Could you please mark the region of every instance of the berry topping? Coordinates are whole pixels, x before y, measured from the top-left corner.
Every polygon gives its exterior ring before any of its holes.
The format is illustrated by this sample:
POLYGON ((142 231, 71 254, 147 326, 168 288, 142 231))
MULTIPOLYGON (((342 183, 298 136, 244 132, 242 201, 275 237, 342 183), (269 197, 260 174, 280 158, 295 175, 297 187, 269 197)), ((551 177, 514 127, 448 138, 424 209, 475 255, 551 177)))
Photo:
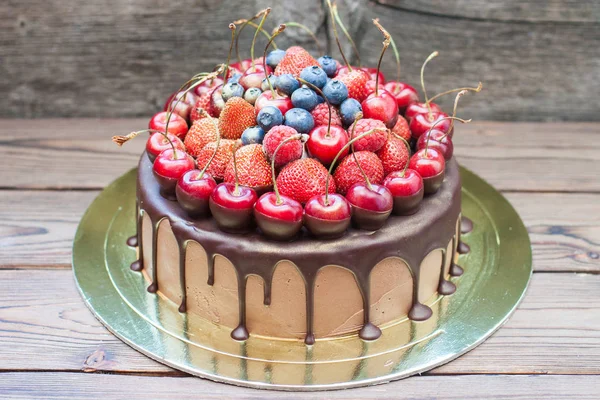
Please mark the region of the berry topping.
MULTIPOLYGON (((320 163, 316 160, 311 158, 305 158, 291 162, 282 169, 278 176, 276 181, 280 194, 288 196, 301 203, 305 203, 312 197, 318 194, 325 193, 325 186, 328 173, 327 169, 320 163)), ((335 193, 335 183, 331 181, 329 187, 329 193, 335 193)))
MULTIPOLYGON (((263 142, 264 149, 269 159, 271 160, 276 149, 284 140, 293 136, 298 135, 298 133, 295 129, 288 126, 281 125, 273 128, 265 135, 263 142)), ((279 168, 289 163, 290 162, 301 158, 303 151, 303 143, 299 140, 293 140, 281 146, 281 147, 277 153, 275 161, 275 167, 279 168)))
POLYGON ((324 70, 319 67, 314 65, 305 68, 302 70, 299 77, 304 80, 317 87, 321 89, 324 87, 327 82, 327 75, 324 70))
POLYGON ((354 147, 356 151, 360 151, 367 150, 365 151, 375 152, 382 148, 387 140, 388 134, 385 130, 386 128, 385 124, 381 121, 373 119, 360 119, 357 123, 355 132, 353 136, 354 138, 366 132, 375 128, 379 128, 381 129, 356 141, 354 147))
POLYGON ((310 111, 316 107, 320 102, 317 95, 314 91, 307 87, 303 87, 293 92, 291 96, 291 100, 294 107, 301 108, 310 111))
MULTIPOLYGON (((334 177, 338 193, 345 194, 350 187, 356 183, 365 181, 359 167, 356 163, 353 154, 346 156, 335 170, 334 177)), ((367 151, 357 151, 354 154, 371 183, 376 184, 381 183, 384 177, 384 172, 382 163, 375 153, 367 151)))
POLYGON ((355 120, 358 113, 362 113, 362 107, 359 101, 352 98, 350 98, 341 103, 340 108, 340 113, 343 125, 343 126, 347 127, 351 125, 355 120))
POLYGON ((299 108, 291 108, 285 115, 285 125, 294 128, 297 132, 302 133, 307 133, 314 128, 314 121, 312 115, 307 111, 303 109, 299 108))
POLYGON ((304 68, 311 66, 319 66, 319 64, 304 48, 297 46, 293 46, 288 49, 283 57, 280 61, 275 70, 275 75, 291 74, 297 77, 304 68))
POLYGON ((409 155, 407 145, 400 139, 391 137, 377 153, 376 153, 382 162, 384 170, 384 175, 386 176, 394 171, 399 171, 404 169, 409 160, 409 155))
MULTIPOLYGON (((237 150, 235 154, 238 174, 239 184, 245 186, 256 188, 271 186, 272 182, 271 169, 266 156, 261 145, 257 144, 251 144, 242 147, 237 150)), ((232 158, 226 167, 224 177, 224 182, 228 182, 235 183, 235 176, 233 162, 232 158)))
POLYGON ((332 77, 336 75, 337 69, 338 64, 337 64, 336 60, 331 57, 326 55, 321 57, 317 60, 322 69, 324 70, 328 77, 332 77))
POLYGON ((344 83, 336 79, 330 79, 325 85, 322 90, 324 95, 331 104, 335 105, 339 105, 348 98, 348 89, 344 83))
POLYGON ((210 162, 210 163, 205 170, 217 180, 223 180, 226 167, 231 159, 233 151, 240 147, 240 142, 236 140, 221 139, 215 156, 211 161, 211 158, 217 147, 217 142, 211 142, 206 145, 196 157, 197 164, 197 168, 201 170, 205 168, 207 163, 210 162))
POLYGON ((246 129, 243 133, 241 139, 243 145, 254 144, 262 144, 264 137, 265 133, 263 129, 257 126, 255 126, 246 129))
MULTIPOLYGON (((311 112, 314 122, 314 126, 327 125, 329 122, 329 107, 324 103, 317 105, 311 112)), ((334 125, 342 126, 342 122, 341 118, 340 113, 337 108, 331 107, 331 124, 334 125)))
POLYGON ((217 131, 215 127, 215 119, 211 117, 207 118, 204 118, 197 121, 193 124, 185 138, 184 142, 187 152, 195 158, 208 142, 217 141, 217 131))
POLYGON ((219 130, 223 138, 230 139, 239 139, 246 128, 254 126, 256 117, 254 107, 246 101, 240 97, 233 97, 227 101, 223 109, 219 118, 219 130))
MULTIPOLYGON (((256 119, 256 123, 265 131, 268 131, 274 127, 283 124, 283 115, 280 109, 274 106, 264 106, 259 112, 256 119)), ((262 95, 268 94, 270 92, 267 92, 262 95)))

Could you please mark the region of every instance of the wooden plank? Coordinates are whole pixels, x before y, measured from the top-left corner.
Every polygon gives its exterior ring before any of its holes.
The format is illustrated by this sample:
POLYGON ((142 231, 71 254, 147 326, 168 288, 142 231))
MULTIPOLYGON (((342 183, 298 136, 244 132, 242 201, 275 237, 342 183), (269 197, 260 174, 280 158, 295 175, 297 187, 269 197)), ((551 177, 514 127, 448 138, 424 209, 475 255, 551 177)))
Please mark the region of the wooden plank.
MULTIPOLYGON (((0 270, 0 280, 4 284, 0 295, 0 319, 2 323, 0 331, 0 371, 33 371, 37 370, 84 371, 161 374, 174 372, 131 349, 105 330, 84 305, 75 287, 71 270, 0 270)), ((505 326, 483 344, 459 359, 435 370, 435 374, 483 374, 496 373, 519 374, 600 374, 600 306, 596 300, 600 281, 600 275, 552 274, 535 274, 525 300, 505 326)))
MULTIPOLYGON (((458 127, 454 138, 456 155, 460 162, 487 180, 499 190, 554 191, 575 191, 600 192, 600 180, 596 177, 600 160, 600 143, 597 139, 600 125, 596 123, 520 123, 516 124, 476 121, 470 124, 458 127), (565 179, 565 166, 569 166, 569 179, 565 179)), ((61 189, 72 188, 101 189, 117 177, 136 165, 144 145, 144 140, 140 138, 120 148, 110 141, 111 136, 145 128, 149 118, 139 119, 106 120, 92 119, 11 120, 0 120, 0 150, 6 170, 0 177, 0 188, 14 188, 61 189), (46 169, 40 174, 40 165, 46 169)))
POLYGON ((400 399, 423 400, 441 399, 462 400, 490 398, 504 400, 544 399, 549 400, 569 399, 576 400, 597 400, 598 376, 533 376, 529 375, 443 376, 417 376, 404 380, 366 388, 313 393, 262 391, 232 386, 192 377, 152 377, 125 375, 96 375, 69 373, 21 373, 15 372, 0 374, 0 384, 3 389, 0 395, 1 399, 59 399, 88 397, 90 393, 102 392, 102 399, 121 399, 125 398, 133 400, 162 399, 182 400, 187 399, 234 399, 245 400, 268 399, 362 399, 367 400, 400 399))

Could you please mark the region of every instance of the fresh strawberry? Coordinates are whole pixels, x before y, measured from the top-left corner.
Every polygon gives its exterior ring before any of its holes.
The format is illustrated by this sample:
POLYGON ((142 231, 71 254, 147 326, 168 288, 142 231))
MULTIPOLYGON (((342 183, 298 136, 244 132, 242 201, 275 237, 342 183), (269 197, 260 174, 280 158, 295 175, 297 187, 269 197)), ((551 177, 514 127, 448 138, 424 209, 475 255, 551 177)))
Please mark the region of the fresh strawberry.
MULTIPOLYGON (((328 125, 329 117, 329 106, 325 103, 321 103, 316 106, 311 112, 314 122, 314 126, 324 125, 328 125)), ((342 126, 342 122, 341 117, 339 111, 336 107, 331 107, 331 125, 337 125, 342 126)))
POLYGON ((319 66, 319 64, 306 50, 299 46, 291 46, 286 52, 284 56, 277 66, 274 73, 277 76, 285 74, 291 74, 297 77, 304 68, 310 66, 319 66))
POLYGON ((355 69, 337 77, 337 79, 344 83, 348 89, 348 96, 357 100, 361 102, 366 98, 368 94, 366 85, 369 78, 368 74, 361 70, 355 68, 355 69))
MULTIPOLYGON (((298 135, 298 132, 294 128, 283 125, 279 125, 270 129, 265 136, 263 142, 263 147, 270 161, 272 159, 275 151, 280 144, 286 139, 294 135, 298 135)), ((303 143, 299 140, 291 140, 285 144, 277 151, 275 163, 275 167, 279 168, 289 163, 302 157, 303 149, 303 143)))
POLYGON ((392 134, 397 137, 401 137, 407 141, 411 140, 411 132, 407 121, 402 115, 398 115, 398 119, 395 125, 392 129, 392 134))
POLYGON ((385 176, 394 171, 398 171, 403 170, 406 164, 409 160, 409 153, 405 144, 402 140, 392 137, 391 137, 380 150, 376 153, 382 162, 385 176))
POLYGON ((360 151, 367 150, 365 151, 375 152, 382 148, 388 137, 388 133, 385 124, 381 121, 368 118, 361 119, 356 123, 356 127, 352 135, 352 128, 349 129, 349 132, 354 138, 375 128, 380 128, 384 130, 376 131, 358 140, 354 144, 355 151, 360 151))
POLYGON ((210 118, 204 118, 195 122, 189 130, 184 140, 184 143, 188 153, 195 158, 208 143, 217 139, 217 135, 214 118, 210 118))
MULTIPOLYGON (((326 180, 328 175, 328 170, 319 162, 315 159, 311 158, 306 158, 293 161, 284 167, 279 174, 276 180, 277 186, 280 194, 288 196, 303 204, 307 202, 312 197, 316 195, 325 193, 326 180)), ((329 188, 329 193, 335 193, 335 181, 330 177, 329 188)))
POLYGON ((190 118, 192 125, 196 121, 203 118, 205 117, 199 113, 198 109, 204 109, 208 114, 210 105, 210 93, 205 91, 199 98, 195 105, 192 109, 190 113, 190 118))
MULTIPOLYGON (((216 180, 222 180, 228 163, 232 159, 233 151, 238 149, 241 145, 241 141, 237 140, 222 139, 219 144, 219 146, 214 158, 211 162, 206 171, 216 180)), ((197 160, 197 168, 202 170, 210 160, 214 152, 217 145, 216 140, 207 144, 200 152, 196 158, 197 160)))
MULTIPOLYGON (((338 193, 345 195, 348 189, 354 184, 360 182, 364 182, 364 178, 358 166, 355 161, 353 154, 349 154, 342 161, 336 169, 334 176, 338 193)), ((359 151, 355 153, 357 159, 368 178, 371 183, 380 184, 383 180, 384 176, 384 172, 382 163, 375 153, 364 151, 359 151)))
MULTIPOLYGON (((250 144, 239 148, 236 152, 236 164, 238 175, 238 184, 254 188, 269 186, 273 184, 271 171, 271 167, 261 145, 259 144, 250 144)), ((224 177, 224 182, 235 183, 235 178, 233 161, 233 157, 229 161, 225 170, 224 177)))
POLYGON ((226 102, 224 107, 219 116, 219 130, 223 138, 228 139, 240 139, 243 131, 249 127, 256 125, 256 115, 254 106, 249 103, 240 97, 232 97, 226 102))

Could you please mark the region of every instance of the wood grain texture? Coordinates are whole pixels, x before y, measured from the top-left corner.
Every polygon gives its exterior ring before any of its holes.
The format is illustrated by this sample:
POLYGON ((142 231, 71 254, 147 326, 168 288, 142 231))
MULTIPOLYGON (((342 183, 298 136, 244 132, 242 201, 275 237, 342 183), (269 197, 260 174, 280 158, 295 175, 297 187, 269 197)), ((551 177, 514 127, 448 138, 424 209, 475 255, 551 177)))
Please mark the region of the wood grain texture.
POLYGON ((373 387, 328 392, 302 393, 263 391, 229 386, 191 377, 152 377, 117 375, 97 375, 66 373, 0 373, 0 385, 3 389, 0 393, 1 399, 57 399, 86 398, 92 393, 101 393, 102 399, 120 399, 143 400, 152 399, 179 400, 200 398, 204 400, 219 399, 255 400, 262 399, 327 399, 338 400, 363 399, 384 400, 391 399, 430 400, 442 399, 455 400, 475 400, 491 398, 501 400, 525 400, 534 399, 557 400, 563 399, 578 400, 597 400, 598 378, 593 376, 520 376, 502 375, 480 376, 417 376, 406 380, 373 387))
MULTIPOLYGON (((32 371, 39 370, 162 374, 177 375, 181 374, 151 360, 130 348, 112 335, 96 320, 83 303, 75 287, 71 270, 0 270, 0 277, 5 289, 0 293, 0 319, 2 323, 0 331, 0 371, 32 371)), ((458 359, 433 371, 432 374, 600 374, 600 306, 596 300, 600 281, 600 275, 535 273, 525 300, 505 326, 480 346, 458 359)))
MULTIPOLYGON (((229 40, 228 23, 237 18, 249 16, 268 5, 274 5, 273 15, 267 24, 269 29, 281 22, 299 21, 316 31, 320 39, 331 47, 333 42, 322 0, 295 1, 283 0, 276 4, 266 0, 240 1, 230 0, 187 0, 174 2, 162 0, 108 0, 80 2, 76 6, 60 0, 6 0, 0 6, 0 91, 5 94, 0 100, 0 116, 9 117, 114 117, 151 115, 162 105, 169 94, 195 72, 209 69, 225 59, 229 40)), ((590 94, 600 92, 598 42, 600 38, 600 5, 595 0, 503 1, 452 0, 441 2, 426 0, 340 0, 340 11, 359 46, 364 64, 375 65, 381 46, 381 37, 370 21, 377 16, 397 40, 402 56, 404 79, 418 86, 418 70, 426 55, 435 49, 442 51, 442 56, 428 68, 427 81, 431 92, 483 80, 487 88, 475 100, 465 101, 462 113, 482 119, 503 120, 600 120, 597 103, 590 100, 590 94)), ((304 32, 290 29, 278 43, 283 47, 299 43, 314 51, 316 47, 304 32)), ((246 31, 241 44, 246 58, 251 35, 246 31)), ((391 73, 395 69, 391 54, 386 58, 384 71, 391 73)), ((258 49, 265 44, 262 37, 258 49)))
MULTIPOLYGON (((497 188, 504 191, 572 191, 600 192, 600 180, 596 177, 600 161, 600 142, 597 134, 600 130, 600 125, 596 123, 527 123, 513 124, 476 121, 468 125, 458 126, 454 138, 456 155, 460 163, 477 173, 497 188), (570 166, 566 172, 565 165, 570 166)), ((73 189, 101 189, 117 177, 136 165, 145 143, 141 137, 119 148, 109 140, 113 134, 126 134, 146 127, 148 119, 139 119, 96 119, 0 120, 0 148, 6 173, 0 175, 0 188, 73 189), (45 173, 32 174, 32 170, 38 170, 43 165, 45 173)))
MULTIPOLYGON (((0 191, 0 268, 53 267, 70 268, 72 241, 79 221, 85 210, 99 192, 95 191, 80 192, 56 191, 0 191)), ((529 232, 532 245, 534 271, 563 271, 600 273, 600 194, 570 193, 506 193, 507 197, 522 218, 529 232)))

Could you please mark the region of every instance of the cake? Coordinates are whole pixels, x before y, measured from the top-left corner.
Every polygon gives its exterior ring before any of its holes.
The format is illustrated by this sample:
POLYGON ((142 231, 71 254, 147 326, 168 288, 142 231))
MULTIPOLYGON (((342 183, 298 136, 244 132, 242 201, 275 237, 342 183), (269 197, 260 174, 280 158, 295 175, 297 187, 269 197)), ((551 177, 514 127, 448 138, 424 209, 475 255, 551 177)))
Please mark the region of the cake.
MULTIPOLYGON (((420 103, 416 89, 400 81, 386 81, 379 69, 344 66, 327 55, 316 59, 300 46, 266 52, 262 58, 218 67, 213 73, 198 74, 166 102, 165 109, 150 120, 148 143, 138 165, 136 210, 137 232, 127 243, 138 248, 138 258, 130 268, 145 275, 149 290, 173 302, 181 313, 192 313, 231 330, 232 340, 244 341, 252 334, 277 340, 304 340, 308 346, 317 340, 358 334, 363 340, 376 340, 384 327, 406 319, 425 321, 432 313, 428 304, 440 295, 451 295, 457 287, 448 279, 463 272, 456 262, 458 252, 469 250, 461 242, 461 179, 451 144, 455 121, 428 99, 420 103)), ((376 21, 385 38, 382 56, 392 38, 376 21)), ((142 131, 113 139, 120 145, 142 131)))

